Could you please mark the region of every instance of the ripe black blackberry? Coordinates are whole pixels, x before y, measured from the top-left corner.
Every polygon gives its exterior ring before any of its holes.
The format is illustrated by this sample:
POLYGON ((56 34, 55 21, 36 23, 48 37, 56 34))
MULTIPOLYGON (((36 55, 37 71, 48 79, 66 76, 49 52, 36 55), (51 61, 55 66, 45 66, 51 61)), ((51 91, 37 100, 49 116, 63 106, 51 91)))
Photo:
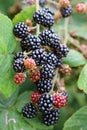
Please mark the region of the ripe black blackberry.
POLYGON ((41 96, 39 100, 37 105, 38 105, 39 110, 43 112, 43 113, 47 113, 48 112, 52 109, 53 105, 53 95, 49 94, 45 94, 41 96))
POLYGON ((19 22, 18 24, 14 26, 13 31, 14 35, 19 38, 23 38, 27 36, 28 34, 28 26, 23 22, 19 22))
POLYGON ((46 0, 39 0, 39 5, 42 7, 44 7, 46 3, 46 0))
POLYGON ((52 11, 53 10, 47 7, 46 6, 43 10, 46 12, 52 14, 50 15, 54 15, 54 12, 52 11))
POLYGON ((62 45, 62 43, 59 47, 59 48, 56 49, 56 53, 59 58, 66 57, 69 51, 69 50, 66 45, 62 45))
MULTIPOLYGON (((54 66, 47 64, 45 64, 40 71, 42 79, 43 78, 50 79, 48 78, 52 79, 55 73, 54 70, 54 66)), ((48 63, 49 63, 49 62, 48 61, 48 63)))
POLYGON ((29 118, 34 118, 37 114, 37 110, 33 103, 27 103, 22 109, 22 113, 24 117, 29 118))
POLYGON ((61 13, 63 18, 69 17, 71 15, 72 11, 72 7, 70 6, 66 7, 61 7, 60 10, 61 13))
POLYGON ((15 60, 19 58, 25 58, 24 53, 22 52, 17 52, 14 57, 14 61, 15 60))
POLYGON ((13 68, 15 72, 24 72, 25 70, 24 63, 23 59, 24 60, 23 58, 19 58, 15 60, 14 59, 13 68))
POLYGON ((57 67, 61 67, 62 63, 62 59, 60 58, 58 58, 57 67))
POLYGON ((42 25, 46 27, 50 27, 49 28, 54 24, 53 12, 52 14, 51 9, 50 12, 48 8, 45 9, 36 11, 33 16, 33 20, 37 23, 42 25))
POLYGON ((39 65, 44 65, 46 63, 47 59, 47 52, 43 49, 39 48, 41 49, 38 49, 34 50, 30 56, 31 58, 35 60, 36 64, 36 65, 41 66, 39 65))
POLYGON ((40 80, 36 82, 37 90, 41 93, 49 92, 52 88, 52 79, 41 78, 40 80))
POLYGON ((23 38, 21 42, 21 47, 23 51, 35 50, 36 49, 40 48, 40 46, 41 40, 35 35, 29 34, 28 36, 23 38))
POLYGON ((51 53, 48 53, 47 62, 50 66, 54 66, 54 68, 57 67, 58 59, 58 58, 55 54, 51 53))
POLYGON ((39 36, 39 37, 41 40, 41 44, 43 45, 47 45, 53 48, 55 48, 59 47, 61 42, 60 43, 60 39, 58 35, 51 29, 50 30, 46 30, 42 32, 39 36))
POLYGON ((43 123, 48 126, 55 124, 58 120, 60 115, 60 110, 58 109, 53 109, 49 111, 43 115, 43 123))

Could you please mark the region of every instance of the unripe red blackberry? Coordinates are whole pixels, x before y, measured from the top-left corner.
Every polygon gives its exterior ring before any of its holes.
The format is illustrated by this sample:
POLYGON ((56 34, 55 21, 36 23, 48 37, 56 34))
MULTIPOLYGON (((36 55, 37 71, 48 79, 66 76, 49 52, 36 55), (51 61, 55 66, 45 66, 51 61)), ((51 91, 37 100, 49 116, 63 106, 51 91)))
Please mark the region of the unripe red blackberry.
POLYGON ((29 75, 30 81, 35 82, 39 80, 40 78, 40 71, 35 68, 36 69, 31 69, 29 75))
POLYGON ((38 92, 33 92, 31 95, 31 101, 35 103, 37 103, 39 100, 42 94, 41 94, 38 92))
POLYGON ((34 104, 32 103, 27 103, 22 109, 22 113, 24 117, 29 118, 35 118, 33 117, 37 116, 37 110, 34 104))
POLYGON ((83 3, 78 3, 75 7, 76 11, 81 14, 85 13, 87 10, 87 8, 85 4, 83 3))
POLYGON ((14 81, 15 83, 20 85, 21 84, 25 81, 25 75, 22 73, 16 73, 16 75, 14 75, 14 81))
POLYGON ((60 110, 58 109, 53 109, 49 111, 43 115, 43 123, 48 126, 53 125, 57 122, 60 116, 60 110))
POLYGON ((65 91, 61 92, 63 91, 58 91, 55 95, 54 93, 53 99, 54 105, 56 108, 60 108, 65 106, 67 104, 68 96, 67 92, 65 91))
POLYGON ((30 58, 28 58, 24 60, 24 64, 25 68, 30 69, 35 68, 36 67, 36 63, 35 63, 34 59, 30 58))
POLYGON ((59 0, 59 3, 61 7, 66 7, 70 6, 70 1, 68 0, 59 0))
POLYGON ((28 34, 28 27, 25 23, 21 22, 18 23, 18 24, 14 26, 13 31, 14 35, 19 38, 23 38, 27 36, 28 34))

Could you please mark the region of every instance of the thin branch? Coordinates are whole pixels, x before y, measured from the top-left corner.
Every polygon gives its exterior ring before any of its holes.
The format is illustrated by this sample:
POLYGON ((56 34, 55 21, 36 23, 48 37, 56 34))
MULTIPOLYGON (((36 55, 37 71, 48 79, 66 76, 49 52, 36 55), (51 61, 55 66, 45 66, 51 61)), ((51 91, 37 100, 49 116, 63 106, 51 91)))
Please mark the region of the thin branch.
POLYGON ((64 38, 65 36, 64 43, 65 44, 67 44, 68 40, 68 35, 69 37, 68 32, 68 30, 69 18, 66 18, 64 24, 64 36, 65 34, 64 38))

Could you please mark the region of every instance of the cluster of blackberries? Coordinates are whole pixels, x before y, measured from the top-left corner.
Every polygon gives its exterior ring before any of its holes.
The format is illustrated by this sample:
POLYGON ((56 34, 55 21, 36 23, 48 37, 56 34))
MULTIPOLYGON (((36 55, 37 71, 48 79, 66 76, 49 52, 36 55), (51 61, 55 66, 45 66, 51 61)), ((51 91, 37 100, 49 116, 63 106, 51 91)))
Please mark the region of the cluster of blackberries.
POLYGON ((45 27, 51 27, 54 23, 54 16, 53 18, 54 13, 48 8, 44 8, 43 10, 39 10, 34 13, 33 18, 35 22, 39 24, 44 26, 45 27))
POLYGON ((32 102, 25 105, 22 111, 23 116, 27 118, 32 118, 36 116, 37 114, 37 108, 42 113, 43 117, 43 123, 46 125, 52 125, 57 122, 57 121, 59 118, 60 112, 59 108, 64 106, 66 105, 67 97, 65 93, 65 95, 61 94, 62 92, 55 95, 50 94, 50 91, 55 88, 53 88, 53 77, 55 76, 55 72, 56 68, 61 66, 62 62, 62 57, 65 57, 67 54, 69 50, 68 49, 65 45, 61 44, 61 41, 58 35, 51 28, 54 23, 53 13, 49 8, 45 8, 45 9, 37 11, 34 13, 33 18, 34 22, 35 22, 49 28, 44 31, 38 36, 32 34, 28 32, 28 26, 22 22, 20 22, 16 25, 14 27, 13 31, 14 35, 18 38, 21 38, 21 44, 22 52, 17 52, 14 58, 13 64, 13 68, 15 72, 17 72, 16 76, 14 78, 15 83, 19 84, 23 83, 25 79, 25 74, 24 76, 23 72, 28 72, 29 77, 30 75, 30 80, 35 83, 35 84, 37 91, 37 92, 32 94, 31 98, 32 102), (37 68, 41 68, 40 70, 37 68))

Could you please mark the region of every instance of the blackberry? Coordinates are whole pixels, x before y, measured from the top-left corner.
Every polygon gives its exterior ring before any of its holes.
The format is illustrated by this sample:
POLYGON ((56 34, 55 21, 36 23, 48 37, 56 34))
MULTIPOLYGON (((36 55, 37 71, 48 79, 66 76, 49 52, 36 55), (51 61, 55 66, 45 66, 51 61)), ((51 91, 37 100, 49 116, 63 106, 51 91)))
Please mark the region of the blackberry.
POLYGON ((62 96, 66 96, 67 100, 68 98, 68 92, 66 91, 62 91, 60 88, 57 92, 57 94, 61 94, 62 96))
POLYGON ((43 10, 47 12, 47 13, 51 13, 49 14, 54 15, 54 12, 52 11, 53 10, 47 7, 46 6, 43 10))
POLYGON ((13 31, 14 35, 19 38, 22 38, 27 36, 28 34, 28 27, 25 23, 21 22, 18 23, 18 24, 14 26, 13 31))
POLYGON ((70 6, 66 7, 61 7, 60 10, 61 13, 63 18, 69 17, 71 15, 72 11, 72 7, 70 6))
POLYGON ((20 85, 21 84, 25 81, 25 75, 22 73, 16 73, 16 75, 14 75, 14 81, 15 83, 20 85))
POLYGON ((40 80, 36 82, 37 90, 41 93, 49 92, 52 88, 52 80, 50 79, 41 78, 40 80))
POLYGON ((38 102, 38 106, 39 110, 45 113, 49 112, 51 110, 53 106, 53 95, 49 94, 45 94, 41 96, 38 102))
POLYGON ((31 58, 35 60, 36 64, 36 65, 40 65, 38 66, 43 65, 46 63, 47 59, 47 52, 43 49, 39 48, 41 49, 37 49, 33 51, 31 55, 29 55, 31 58))
POLYGON ((60 58, 58 58, 57 67, 61 67, 62 63, 62 59, 60 58))
POLYGON ((62 59, 58 57, 54 54, 52 53, 48 53, 47 62, 49 65, 55 67, 53 68, 60 67, 62 64, 62 59))
POLYGON ((36 116, 37 114, 37 110, 33 103, 27 103, 22 109, 22 113, 24 117, 28 118, 32 118, 36 116))
MULTIPOLYGON (((50 64, 45 64, 41 70, 40 69, 41 77, 49 79, 49 78, 52 79, 55 73, 54 72, 54 67, 49 65, 50 64)), ((49 63, 49 62, 48 61, 48 63, 49 63)))
POLYGON ((65 91, 58 90, 56 94, 55 93, 53 97, 54 101, 53 102, 55 107, 58 108, 64 107, 67 103, 68 99, 68 93, 65 91))
POLYGON ((69 50, 66 45, 62 45, 62 43, 59 47, 59 48, 56 49, 56 53, 59 58, 66 57, 69 51, 69 50))
POLYGON ((47 62, 48 63, 52 66, 52 64, 55 68, 57 66, 58 60, 57 56, 56 55, 52 53, 48 53, 47 62))
POLYGON ((43 119, 43 123, 48 126, 55 124, 58 120, 60 115, 60 110, 58 109, 53 109, 47 112, 47 113, 42 116, 44 116, 43 119))
POLYGON ((44 7, 46 3, 46 0, 39 0, 39 5, 42 7, 44 7))
POLYGON ((24 60, 23 58, 19 58, 15 60, 14 59, 13 68, 15 72, 24 72, 25 70, 24 63, 23 59, 24 60))
POLYGON ((15 60, 19 58, 25 58, 24 53, 22 52, 17 52, 14 57, 14 61, 15 60))
POLYGON ((46 27, 50 27, 49 28, 54 24, 53 12, 50 12, 52 11, 48 8, 44 8, 46 9, 36 11, 33 16, 33 20, 37 23, 42 25, 46 27))
POLYGON ((35 35, 29 34, 28 36, 23 38, 21 42, 21 47, 23 51, 35 50, 36 49, 40 48, 40 44, 41 40, 35 35))
POLYGON ((43 45, 47 45, 53 48, 55 48, 59 47, 61 42, 60 43, 60 39, 58 35, 51 29, 50 30, 46 30, 42 32, 39 36, 39 37, 41 40, 41 44, 43 45))

